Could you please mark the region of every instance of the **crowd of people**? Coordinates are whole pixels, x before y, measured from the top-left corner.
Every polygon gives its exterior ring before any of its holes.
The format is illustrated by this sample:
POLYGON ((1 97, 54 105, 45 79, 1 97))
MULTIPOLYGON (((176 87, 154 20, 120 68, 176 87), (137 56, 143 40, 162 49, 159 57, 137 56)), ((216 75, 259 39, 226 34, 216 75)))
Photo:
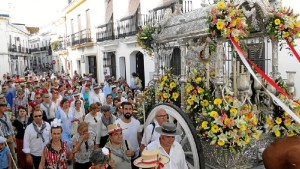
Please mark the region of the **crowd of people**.
POLYGON ((67 74, 61 75, 46 73, 42 75, 31 73, 24 77, 17 76, 3 75, 0 88, 0 168, 7 169, 17 168, 26 169, 44 169, 65 169, 72 165, 74 169, 103 168, 122 169, 147 168, 184 169, 188 168, 183 150, 180 144, 182 132, 174 123, 169 122, 169 116, 165 109, 159 109, 152 123, 147 126, 143 126, 143 122, 136 117, 136 111, 138 107, 137 98, 142 91, 141 81, 136 73, 132 73, 132 78, 129 85, 124 78, 116 79, 107 75, 104 82, 97 83, 92 74, 80 76, 75 72, 72 78, 67 74))

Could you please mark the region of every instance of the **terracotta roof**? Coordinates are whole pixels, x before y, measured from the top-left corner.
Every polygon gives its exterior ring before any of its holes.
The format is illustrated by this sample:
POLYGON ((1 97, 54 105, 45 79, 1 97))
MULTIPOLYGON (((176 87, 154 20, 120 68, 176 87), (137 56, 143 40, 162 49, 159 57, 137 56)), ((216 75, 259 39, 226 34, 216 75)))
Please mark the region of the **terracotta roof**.
POLYGON ((105 23, 108 23, 111 19, 113 12, 113 0, 109 0, 106 8, 105 21, 105 23))
POLYGON ((29 34, 33 34, 39 32, 39 28, 37 27, 26 27, 26 29, 31 33, 29 34))
POLYGON ((131 16, 135 14, 139 6, 140 2, 140 0, 130 0, 128 11, 129 11, 129 16, 131 16))

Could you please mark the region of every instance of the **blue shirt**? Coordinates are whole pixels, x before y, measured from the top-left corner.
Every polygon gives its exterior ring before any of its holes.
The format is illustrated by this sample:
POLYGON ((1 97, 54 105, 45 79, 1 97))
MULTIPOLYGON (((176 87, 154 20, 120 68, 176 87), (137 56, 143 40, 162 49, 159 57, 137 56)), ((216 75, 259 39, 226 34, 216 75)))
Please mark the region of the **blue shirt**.
POLYGON ((56 113, 56 117, 57 119, 61 119, 62 123, 62 128, 63 130, 62 135, 62 139, 63 141, 67 141, 70 149, 72 149, 71 131, 72 127, 72 123, 71 123, 75 118, 73 109, 69 108, 68 117, 61 107, 59 107, 56 113))
POLYGON ((6 168, 8 168, 8 161, 9 151, 8 147, 4 147, 1 151, 0 149, 0 167, 1 169, 6 168))
POLYGON ((112 93, 112 89, 110 85, 108 84, 106 84, 103 89, 103 93, 105 94, 105 98, 109 93, 110 95, 112 93))

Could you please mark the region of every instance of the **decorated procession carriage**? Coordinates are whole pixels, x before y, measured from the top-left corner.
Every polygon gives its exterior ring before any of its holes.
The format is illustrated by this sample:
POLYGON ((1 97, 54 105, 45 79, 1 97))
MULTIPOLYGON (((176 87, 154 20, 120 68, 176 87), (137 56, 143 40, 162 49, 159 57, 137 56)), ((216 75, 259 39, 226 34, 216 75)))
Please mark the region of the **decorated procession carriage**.
POLYGON ((290 50, 290 54, 300 61, 300 57, 294 47, 294 39, 300 36, 300 23, 292 10, 282 7, 275 2, 271 4, 266 0, 238 0, 234 1, 219 1, 211 5, 203 5, 203 8, 182 14, 180 5, 166 9, 162 20, 143 27, 137 36, 138 43, 154 61, 155 65, 154 79, 144 93, 144 104, 140 107, 146 114, 140 113, 141 118, 145 118, 145 125, 149 125, 155 116, 155 112, 161 108, 165 109, 169 115, 169 120, 176 123, 184 132, 181 143, 184 149, 189 168, 193 169, 216 168, 251 168, 262 165, 261 152, 264 148, 277 138, 298 136, 300 132, 299 122, 300 108, 299 101, 294 99, 295 92, 294 79, 295 72, 287 71, 287 80, 283 80, 278 70, 278 50, 285 46, 290 50), (271 67, 271 74, 266 73, 269 67, 271 67))

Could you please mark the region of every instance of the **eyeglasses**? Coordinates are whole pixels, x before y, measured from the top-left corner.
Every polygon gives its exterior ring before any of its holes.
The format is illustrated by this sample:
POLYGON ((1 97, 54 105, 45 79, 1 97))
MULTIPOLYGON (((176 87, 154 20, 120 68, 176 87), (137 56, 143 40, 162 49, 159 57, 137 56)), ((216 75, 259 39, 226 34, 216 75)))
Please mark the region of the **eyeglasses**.
POLYGON ((42 115, 38 115, 34 116, 35 118, 40 117, 42 117, 42 115))
POLYGON ((167 113, 166 115, 159 115, 155 117, 161 118, 168 117, 167 113))

